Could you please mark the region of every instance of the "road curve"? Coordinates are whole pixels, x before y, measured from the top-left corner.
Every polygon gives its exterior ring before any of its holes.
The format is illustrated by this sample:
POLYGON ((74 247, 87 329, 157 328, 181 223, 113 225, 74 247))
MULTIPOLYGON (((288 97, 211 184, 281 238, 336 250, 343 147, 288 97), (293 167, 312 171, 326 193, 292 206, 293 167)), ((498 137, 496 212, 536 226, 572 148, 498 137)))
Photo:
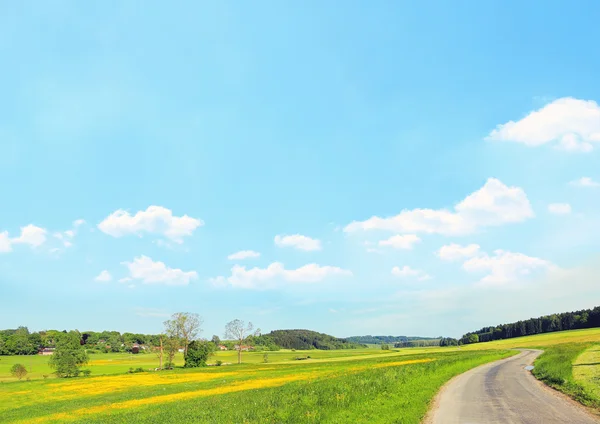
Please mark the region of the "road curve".
POLYGON ((434 401, 433 407, 425 420, 426 424, 489 424, 493 423, 514 424, 599 424, 600 420, 570 400, 548 388, 538 381, 524 368, 543 352, 536 350, 524 350, 515 356, 478 367, 456 377, 443 388, 434 401))

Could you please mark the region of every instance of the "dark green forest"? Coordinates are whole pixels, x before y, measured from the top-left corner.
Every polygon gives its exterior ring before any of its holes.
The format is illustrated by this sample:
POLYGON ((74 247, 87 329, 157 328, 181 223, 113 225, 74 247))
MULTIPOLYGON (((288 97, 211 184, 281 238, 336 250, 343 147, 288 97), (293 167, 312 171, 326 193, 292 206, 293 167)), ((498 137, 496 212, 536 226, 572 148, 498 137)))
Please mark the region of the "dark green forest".
POLYGON ((342 349, 352 349, 366 347, 362 344, 354 343, 345 339, 338 338, 322 333, 309 330, 297 329, 291 330, 276 330, 266 335, 272 339, 277 345, 283 348, 303 350, 308 349, 319 349, 323 350, 342 349))
POLYGON ((460 344, 466 344, 513 338, 530 335, 559 331, 600 327, 600 306, 594 308, 548 315, 515 322, 482 328, 477 331, 466 333, 460 340, 460 344))

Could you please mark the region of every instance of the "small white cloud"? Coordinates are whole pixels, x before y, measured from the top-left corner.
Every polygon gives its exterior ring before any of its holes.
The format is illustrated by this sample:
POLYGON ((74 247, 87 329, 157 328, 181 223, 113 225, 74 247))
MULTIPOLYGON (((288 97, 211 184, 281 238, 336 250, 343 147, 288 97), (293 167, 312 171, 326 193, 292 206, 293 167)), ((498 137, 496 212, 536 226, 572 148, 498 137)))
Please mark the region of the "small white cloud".
POLYGON ((305 265, 296 269, 287 270, 282 263, 276 262, 271 264, 266 268, 260 268, 256 267, 251 269, 238 265, 233 266, 231 270, 231 276, 227 278, 221 276, 210 279, 211 283, 216 286, 230 285, 234 287, 250 289, 269 289, 281 286, 281 282, 296 283, 317 283, 329 278, 340 277, 347 277, 352 276, 352 272, 335 266, 322 266, 314 263, 305 265))
POLYGON ((499 126, 488 135, 487 140, 517 142, 533 147, 555 142, 558 148, 569 151, 589 152, 594 148, 593 143, 600 143, 600 108, 596 102, 581 100, 569 97, 565 97, 556 100, 535 111, 531 112, 524 118, 518 121, 510 121, 499 126))
POLYGON ((437 256, 444 260, 449 261, 453 261, 476 256, 479 254, 480 246, 476 244, 471 244, 464 246, 458 244, 452 243, 443 246, 436 252, 437 256))
POLYGON ((133 234, 138 235, 145 233, 161 235, 177 243, 183 243, 183 237, 191 236, 198 227, 205 224, 202 220, 193 218, 186 215, 180 217, 174 216, 171 210, 160 206, 150 206, 144 211, 139 211, 134 215, 130 215, 126 210, 117 210, 101 222, 98 227, 101 231, 114 237, 120 237, 133 234))
POLYGON ((570 204, 566 203, 554 203, 548 205, 548 211, 553 214, 559 215, 563 215, 570 214, 572 210, 570 204))
POLYGON ((329 308, 329 312, 332 313, 338 313, 339 311, 335 309, 331 308, 329 308))
POLYGON ((12 250, 12 245, 11 240, 9 237, 8 232, 4 231, 5 232, 0 232, 0 253, 4 253, 11 252, 12 250))
POLYGON ((570 182, 570 185, 581 187, 590 187, 594 188, 596 187, 600 187, 600 182, 595 182, 592 178, 588 177, 582 177, 582 178, 570 182))
POLYGON ((75 232, 72 230, 68 230, 64 232, 64 235, 69 238, 73 238, 75 236, 75 232))
POLYGON ((400 233, 423 233, 449 235, 463 235, 472 233, 483 227, 500 225, 521 222, 534 216, 530 203, 524 191, 518 187, 508 187, 496 178, 489 178, 483 187, 469 195, 455 206, 453 211, 445 209, 422 209, 404 210, 396 216, 385 218, 374 216, 364 221, 354 221, 344 228, 344 232, 351 232, 371 230, 385 230, 400 233))
POLYGON ((128 267, 130 274, 130 278, 136 280, 140 280, 145 284, 161 284, 173 286, 188 285, 191 280, 197 279, 197 274, 194 270, 186 272, 179 269, 170 268, 160 261, 154 261, 148 257, 144 255, 134 258, 133 262, 123 262, 122 264, 128 267))
POLYGON ((415 269, 405 265, 401 268, 397 266, 393 267, 391 271, 392 275, 396 277, 403 278, 415 278, 421 281, 427 280, 432 278, 428 274, 421 270, 415 269))
POLYGON ((292 247, 300 250, 309 251, 322 250, 321 241, 310 237, 298 234, 293 235, 276 235, 274 239, 275 244, 279 247, 292 247))
POLYGON ((20 236, 11 240, 12 243, 17 244, 19 243, 23 244, 27 244, 33 247, 38 247, 46 241, 46 237, 47 231, 44 229, 31 224, 24 227, 21 227, 21 232, 20 236))
MULTIPOLYGON (((167 318, 171 316, 169 313, 161 309, 151 308, 147 308, 137 307, 139 308, 135 308, 135 314, 138 316, 146 318, 167 318)), ((129 287, 132 288, 134 287, 129 287)))
POLYGON ((133 278, 127 277, 125 277, 118 280, 119 283, 126 283, 134 280, 131 279, 133 278))
POLYGON ((84 224, 85 224, 86 221, 82 219, 78 219, 74 221, 72 225, 73 225, 74 228, 76 228, 84 224))
POLYGON ((389 246, 396 249, 413 249, 414 245, 422 240, 419 237, 413 234, 408 234, 406 235, 397 235, 393 236, 386 240, 379 241, 379 246, 389 246))
POLYGON ((100 282, 107 282, 112 281, 112 276, 107 270, 103 270, 98 276, 96 276, 94 280, 100 282))
POLYGON ((525 255, 521 253, 516 253, 500 250, 496 250, 492 256, 485 254, 467 260, 463 265, 463 269, 469 272, 483 272, 489 274, 481 279, 480 283, 487 285, 494 285, 515 282, 537 270, 547 270, 556 268, 551 262, 538 258, 525 255))
POLYGON ((256 258, 260 257, 260 253, 250 250, 244 250, 229 255, 227 258, 230 260, 240 260, 256 258))

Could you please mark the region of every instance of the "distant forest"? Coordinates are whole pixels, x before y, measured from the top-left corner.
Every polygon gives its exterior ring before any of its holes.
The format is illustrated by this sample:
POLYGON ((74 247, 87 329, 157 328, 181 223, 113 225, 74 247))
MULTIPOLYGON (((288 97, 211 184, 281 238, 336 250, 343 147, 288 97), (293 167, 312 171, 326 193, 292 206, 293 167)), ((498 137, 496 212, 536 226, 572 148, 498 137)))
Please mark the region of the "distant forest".
MULTIPOLYGON (((282 348, 293 349, 319 349, 324 350, 360 348, 364 345, 333 337, 329 335, 308 330, 278 330, 267 334, 248 337, 247 344, 251 346, 257 351, 276 351, 282 348)), ((88 353, 132 352, 135 346, 146 346, 151 348, 159 345, 159 335, 111 331, 95 332, 91 331, 77 332, 81 337, 80 342, 85 348, 88 353)), ((46 348, 54 348, 59 335, 68 331, 51 330, 35 332, 30 332, 26 326, 15 329, 0 330, 0 355, 34 355, 46 348)), ((213 336, 211 341, 216 345, 223 345, 230 349, 234 349, 235 341, 220 340, 218 336, 213 336)), ((144 349, 138 351, 143 354, 144 349)))
POLYGON ((352 349, 366 347, 362 344, 353 342, 346 339, 336 338, 326 334, 308 330, 295 329, 293 330, 276 330, 265 335, 273 340, 275 344, 283 348, 303 350, 308 349, 319 349, 323 350, 344 349, 352 349))
POLYGON ((394 336, 375 336, 368 335, 364 336, 355 336, 349 337, 344 340, 354 343, 363 344, 387 344, 404 343, 412 341, 423 340, 438 340, 442 338, 440 337, 435 338, 423 337, 394 336))
POLYGON ((460 340, 460 344, 466 344, 491 341, 558 331, 589 328, 600 327, 600 306, 590 309, 569 312, 559 313, 501 325, 485 327, 477 331, 466 333, 460 340))

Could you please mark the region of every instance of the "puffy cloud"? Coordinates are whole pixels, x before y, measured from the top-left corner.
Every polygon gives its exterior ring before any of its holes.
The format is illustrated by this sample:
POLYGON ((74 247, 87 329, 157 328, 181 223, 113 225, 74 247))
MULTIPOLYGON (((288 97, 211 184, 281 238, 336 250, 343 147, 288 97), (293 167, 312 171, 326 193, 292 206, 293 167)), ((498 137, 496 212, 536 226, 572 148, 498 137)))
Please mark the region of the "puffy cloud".
POLYGON ((422 270, 414 269, 408 266, 404 266, 400 268, 396 266, 392 268, 391 272, 395 277, 404 278, 416 278, 421 281, 431 279, 431 277, 422 270))
POLYGON ((600 182, 595 182, 592 178, 588 177, 582 177, 582 178, 570 182, 570 185, 581 187, 600 187, 600 182))
POLYGON ((133 262, 123 262, 122 264, 128 267, 131 279, 140 280, 146 284, 162 284, 172 286, 188 285, 190 281, 197 279, 197 274, 194 270, 186 272, 179 269, 170 268, 160 261, 154 261, 148 257, 144 255, 134 258, 133 262))
POLYGON ((548 205, 548 211, 553 214, 561 215, 570 214, 572 210, 570 204, 566 203, 554 203, 548 205))
POLYGON ((9 237, 8 232, 4 231, 6 232, 0 232, 0 253, 6 253, 12 251, 12 245, 11 240, 9 237))
POLYGON ((230 260, 242 260, 247 259, 256 258, 260 257, 260 253, 250 250, 243 250, 245 251, 240 251, 229 255, 227 258, 230 260))
POLYGON ((352 272, 335 266, 322 266, 314 263, 305 265, 296 269, 287 270, 282 263, 275 262, 264 268, 255 267, 247 270, 245 266, 236 265, 231 268, 231 274, 228 278, 222 277, 217 277, 210 280, 214 285, 220 286, 229 284, 234 287, 249 289, 269 289, 277 287, 282 281, 292 283, 315 283, 320 282, 328 278, 352 276, 352 272))
POLYGON ((521 253, 516 253, 500 250, 496 250, 491 256, 486 253, 481 255, 467 260, 463 265, 463 269, 468 272, 488 274, 479 281, 485 285, 493 285, 511 283, 516 282, 536 270, 547 270, 556 268, 551 262, 535 257, 531 257, 521 253))
POLYGON ((531 113, 519 121, 510 121, 499 126, 488 135, 487 140, 517 142, 533 147, 555 142, 557 147, 569 151, 589 152, 594 149, 593 143, 600 142, 600 108, 596 102, 581 100, 569 97, 558 99, 531 113))
POLYGON ((386 240, 382 240, 378 242, 379 246, 390 246, 396 249, 412 249, 416 243, 420 242, 422 240, 418 236, 411 234, 405 235, 397 235, 393 236, 386 240))
POLYGON ((275 244, 279 247, 292 247, 300 250, 309 251, 322 250, 321 241, 310 237, 298 234, 293 235, 276 235, 274 239, 275 244))
POLYGON ((184 215, 180 217, 174 216, 171 210, 160 206, 150 206, 144 211, 139 211, 134 215, 129 214, 129 212, 120 209, 114 212, 101 222, 98 227, 101 231, 114 237, 119 237, 130 234, 141 235, 144 233, 155 234, 164 236, 177 243, 182 243, 185 236, 191 236, 197 227, 204 225, 204 221, 184 215))
POLYGON ((33 247, 38 247, 46 241, 46 237, 47 231, 44 229, 31 224, 24 227, 21 227, 21 232, 20 236, 11 240, 12 243, 17 244, 19 243, 23 244, 27 244, 33 247))
POLYGON ((87 222, 83 219, 78 219, 73 222, 73 227, 76 228, 86 223, 87 222))
POLYGON ((103 270, 99 275, 95 277, 95 281, 102 282, 107 282, 112 281, 112 275, 107 270, 103 270))
POLYGON ((464 246, 458 244, 452 243, 447 245, 442 246, 436 253, 442 260, 453 261, 476 256, 479 254, 480 246, 476 244, 471 244, 464 246))
POLYGON ((374 216, 364 221, 354 221, 344 228, 344 232, 353 232, 361 230, 384 230, 402 233, 435 233, 445 235, 463 235, 471 233, 482 227, 491 226, 498 226, 503 224, 520 222, 534 216, 530 203, 524 191, 518 187, 508 187, 496 178, 489 178, 483 187, 468 196, 455 206, 453 211, 442 209, 437 210, 429 209, 422 209, 404 210, 398 215, 386 218, 374 216))

